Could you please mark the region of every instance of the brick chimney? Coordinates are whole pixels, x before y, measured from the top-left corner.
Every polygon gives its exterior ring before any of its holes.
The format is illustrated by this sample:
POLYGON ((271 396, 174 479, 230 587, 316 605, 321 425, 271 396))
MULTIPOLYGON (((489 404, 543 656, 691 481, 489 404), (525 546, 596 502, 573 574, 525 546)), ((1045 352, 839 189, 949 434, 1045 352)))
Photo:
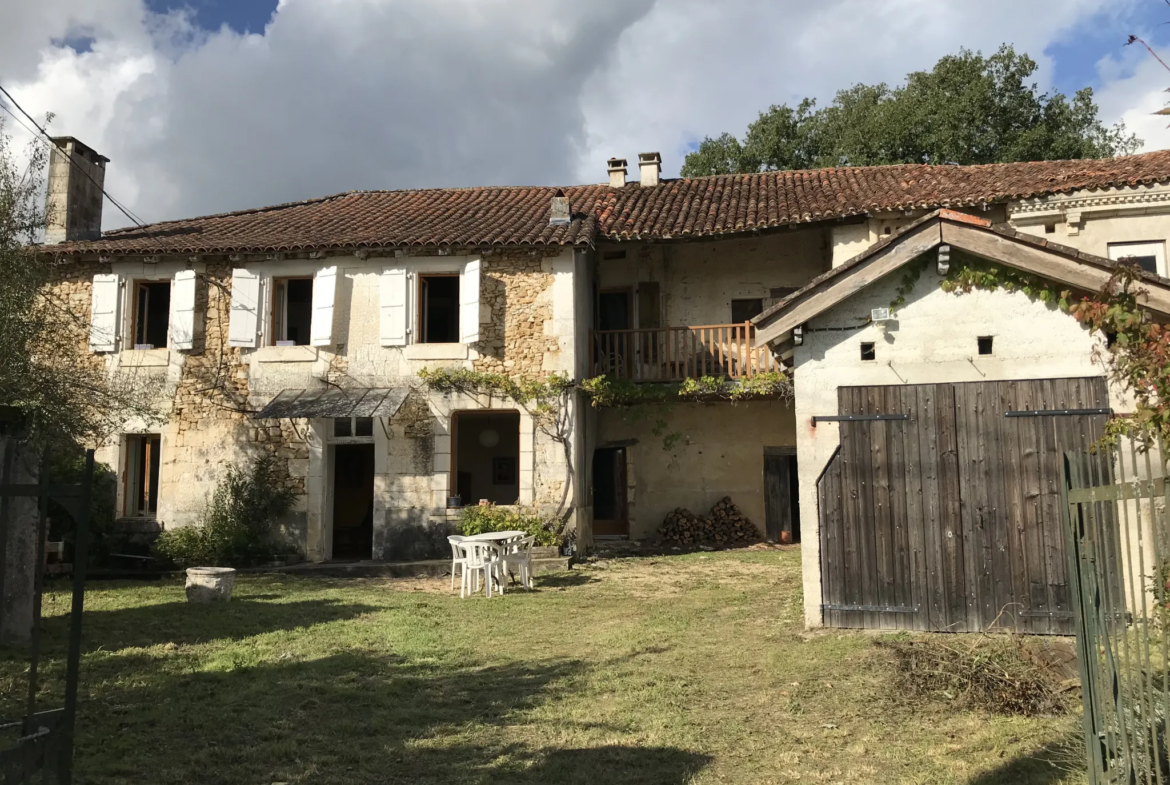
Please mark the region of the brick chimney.
POLYGON ((627 163, 626 159, 620 158, 612 158, 607 160, 609 178, 611 187, 616 188, 624 187, 626 181, 627 169, 627 163))
POLYGON ((100 239, 101 233, 105 165, 109 160, 72 137, 65 136, 52 138, 54 145, 50 154, 46 200, 46 243, 100 239))
POLYGON ((661 155, 657 152, 650 152, 648 153, 639 153, 638 157, 640 173, 640 181, 642 187, 652 187, 658 185, 661 168, 661 155))

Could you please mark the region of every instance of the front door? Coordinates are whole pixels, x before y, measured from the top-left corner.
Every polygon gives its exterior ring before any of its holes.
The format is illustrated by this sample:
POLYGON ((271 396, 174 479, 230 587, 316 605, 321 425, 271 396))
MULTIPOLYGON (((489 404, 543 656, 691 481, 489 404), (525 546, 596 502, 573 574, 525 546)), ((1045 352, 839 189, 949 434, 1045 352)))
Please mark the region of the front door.
POLYGON ((765 528, 767 542, 787 544, 799 542, 799 515, 797 501, 796 456, 782 449, 765 448, 764 465, 765 511, 765 528))
POLYGON ((629 532, 627 496, 626 448, 600 448, 595 450, 592 464, 594 519, 593 531, 595 536, 628 536, 629 532))
POLYGON ((372 555, 373 517, 374 444, 339 444, 334 447, 334 474, 332 558, 339 560, 359 560, 370 559, 372 555))

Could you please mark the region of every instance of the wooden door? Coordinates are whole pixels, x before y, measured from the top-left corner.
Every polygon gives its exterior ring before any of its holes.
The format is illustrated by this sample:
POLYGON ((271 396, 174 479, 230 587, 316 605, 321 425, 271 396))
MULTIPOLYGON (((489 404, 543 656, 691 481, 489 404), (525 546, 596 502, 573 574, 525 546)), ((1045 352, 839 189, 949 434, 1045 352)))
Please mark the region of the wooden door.
POLYGON ((792 480, 795 459, 794 455, 779 452, 769 452, 766 447, 764 458, 765 526, 766 541, 775 543, 798 541, 794 500, 795 486, 792 480))
POLYGON ((628 536, 629 531, 627 495, 627 478, 626 455, 624 448, 597 448, 594 453, 592 465, 594 518, 593 527, 594 536, 628 536))
POLYGON ((818 481, 824 621, 831 626, 967 631, 997 628, 1048 634, 1069 634, 1072 628, 1064 550, 1064 520, 1060 506, 1063 451, 1088 449, 1100 436, 1106 420, 1107 390, 1103 378, 1089 378, 840 389, 839 416, 860 418, 840 422, 841 446, 818 481))

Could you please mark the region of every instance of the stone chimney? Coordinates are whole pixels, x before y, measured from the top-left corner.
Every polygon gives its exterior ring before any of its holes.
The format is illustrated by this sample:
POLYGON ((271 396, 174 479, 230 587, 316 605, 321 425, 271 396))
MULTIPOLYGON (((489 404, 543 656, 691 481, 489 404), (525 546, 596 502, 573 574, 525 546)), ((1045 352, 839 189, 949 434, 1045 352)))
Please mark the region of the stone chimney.
POLYGON ((46 226, 45 243, 100 239, 101 233, 105 165, 109 160, 72 137, 64 136, 51 139, 54 144, 50 154, 46 200, 46 226))
POLYGON ((661 155, 657 152, 652 152, 648 153, 639 153, 638 157, 640 173, 640 181, 642 187, 651 187, 659 185, 659 178, 661 170, 661 155))
POLYGON ((562 190, 558 189, 551 199, 550 226, 567 225, 571 223, 571 209, 569 200, 562 190))
POLYGON ((616 188, 624 187, 626 181, 627 167, 627 163, 626 159, 618 158, 608 159, 609 182, 611 187, 616 188))

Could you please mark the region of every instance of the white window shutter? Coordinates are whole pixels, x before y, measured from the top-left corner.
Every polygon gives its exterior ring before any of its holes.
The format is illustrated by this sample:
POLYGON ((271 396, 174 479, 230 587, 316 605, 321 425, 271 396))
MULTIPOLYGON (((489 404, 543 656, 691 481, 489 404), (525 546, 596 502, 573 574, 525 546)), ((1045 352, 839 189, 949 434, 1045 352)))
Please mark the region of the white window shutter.
POLYGON ((478 258, 465 263, 460 282, 460 323, 461 343, 474 343, 480 340, 480 276, 481 262, 478 258))
POLYGON ((405 268, 391 268, 383 271, 381 278, 380 307, 380 337, 382 346, 404 346, 406 342, 407 318, 407 278, 405 268))
POLYGON ((196 273, 192 270, 182 270, 175 273, 172 285, 170 304, 170 326, 169 347, 182 351, 191 351, 194 347, 195 309, 196 273))
POLYGON ((260 278, 255 272, 241 268, 232 270, 231 306, 228 345, 235 347, 246 347, 253 348, 257 346, 260 311, 260 278))
POLYGON ((118 275, 114 274, 98 274, 93 277, 92 290, 91 325, 89 342, 91 350, 95 352, 113 352, 117 350, 117 341, 120 321, 119 316, 121 298, 118 275))
POLYGON ((333 343, 332 334, 334 307, 337 273, 337 266, 331 266, 317 271, 313 284, 310 341, 311 346, 327 346, 333 343))

